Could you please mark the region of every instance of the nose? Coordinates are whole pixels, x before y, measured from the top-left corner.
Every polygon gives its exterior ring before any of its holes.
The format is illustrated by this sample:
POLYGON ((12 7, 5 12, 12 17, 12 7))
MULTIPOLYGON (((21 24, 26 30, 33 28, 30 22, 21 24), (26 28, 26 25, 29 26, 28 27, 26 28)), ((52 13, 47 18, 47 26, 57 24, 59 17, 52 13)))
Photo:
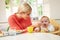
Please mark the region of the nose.
POLYGON ((43 22, 44 25, 46 22, 43 22))

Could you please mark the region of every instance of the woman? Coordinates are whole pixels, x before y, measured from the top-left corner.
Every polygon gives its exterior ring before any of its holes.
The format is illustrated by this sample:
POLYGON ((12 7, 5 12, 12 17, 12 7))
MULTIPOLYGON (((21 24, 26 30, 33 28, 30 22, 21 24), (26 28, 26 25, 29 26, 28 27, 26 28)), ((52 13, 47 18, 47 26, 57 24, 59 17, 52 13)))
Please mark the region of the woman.
POLYGON ((25 30, 27 27, 32 25, 30 16, 32 9, 28 3, 23 3, 19 6, 18 11, 18 12, 12 15, 8 18, 8 22, 10 26, 11 29, 21 30, 25 30))

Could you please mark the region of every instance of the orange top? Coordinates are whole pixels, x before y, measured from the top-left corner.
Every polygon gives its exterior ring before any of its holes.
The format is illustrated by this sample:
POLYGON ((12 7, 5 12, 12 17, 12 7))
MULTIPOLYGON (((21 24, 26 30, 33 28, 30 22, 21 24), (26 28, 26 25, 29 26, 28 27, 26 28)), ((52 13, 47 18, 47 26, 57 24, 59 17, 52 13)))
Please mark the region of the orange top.
POLYGON ((31 21, 30 17, 29 16, 26 20, 22 18, 19 18, 15 15, 17 14, 14 14, 12 15, 8 18, 8 22, 10 26, 10 28, 13 28, 11 29, 16 28, 16 30, 21 30, 25 29, 32 24, 31 21))

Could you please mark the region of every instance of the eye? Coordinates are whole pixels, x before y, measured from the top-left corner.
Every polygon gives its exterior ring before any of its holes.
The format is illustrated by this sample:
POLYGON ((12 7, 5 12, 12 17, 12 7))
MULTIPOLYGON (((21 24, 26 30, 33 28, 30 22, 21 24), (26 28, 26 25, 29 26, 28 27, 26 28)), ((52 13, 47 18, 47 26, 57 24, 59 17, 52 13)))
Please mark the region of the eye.
POLYGON ((27 14, 25 12, 21 12, 21 14, 27 14))
POLYGON ((31 14, 26 14, 29 15, 31 14))
POLYGON ((43 21, 40 22, 43 23, 43 21))
POLYGON ((47 22, 46 20, 45 22, 47 22))

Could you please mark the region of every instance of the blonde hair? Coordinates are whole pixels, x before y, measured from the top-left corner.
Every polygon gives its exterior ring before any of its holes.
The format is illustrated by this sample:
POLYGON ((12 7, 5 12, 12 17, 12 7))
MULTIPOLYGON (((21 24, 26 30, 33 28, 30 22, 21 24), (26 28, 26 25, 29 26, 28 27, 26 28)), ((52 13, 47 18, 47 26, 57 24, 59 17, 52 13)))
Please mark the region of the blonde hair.
POLYGON ((50 23, 50 19, 46 16, 42 16, 40 22, 43 18, 47 18, 47 19, 50 23))
POLYGON ((23 3, 20 5, 19 4, 18 11, 19 12, 26 12, 32 10, 31 6, 27 3, 25 2, 23 3))

